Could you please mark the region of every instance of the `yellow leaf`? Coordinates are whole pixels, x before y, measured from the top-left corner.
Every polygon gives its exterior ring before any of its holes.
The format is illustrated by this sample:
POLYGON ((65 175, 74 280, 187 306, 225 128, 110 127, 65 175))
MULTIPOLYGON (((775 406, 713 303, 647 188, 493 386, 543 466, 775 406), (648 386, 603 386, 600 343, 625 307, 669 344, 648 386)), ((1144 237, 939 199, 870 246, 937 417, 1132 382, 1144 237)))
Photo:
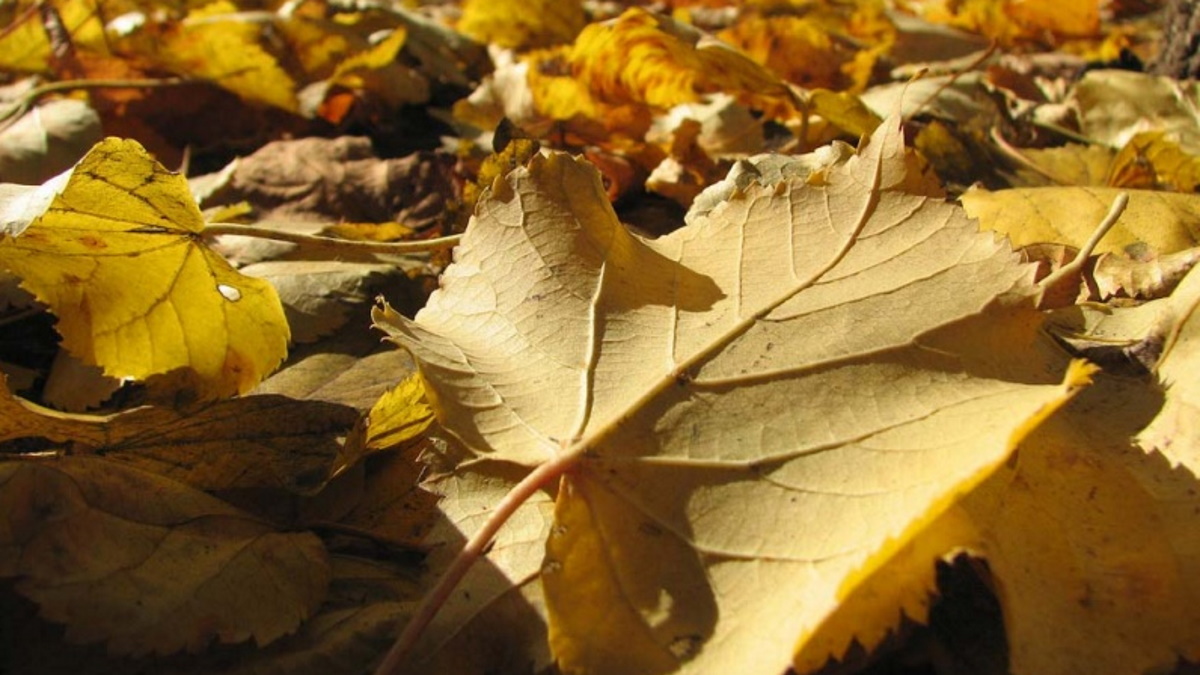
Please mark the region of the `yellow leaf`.
POLYGON ((610 22, 589 24, 577 37, 569 58, 575 75, 600 100, 614 104, 635 102, 661 108, 697 101, 701 94, 720 91, 731 94, 783 101, 788 97, 788 90, 775 76, 735 49, 712 38, 704 36, 693 28, 635 7, 610 22))
POLYGON ((1057 35, 1086 37, 1098 35, 1100 28, 1100 0, 1061 0, 1054 2, 1046 2, 1042 0, 1007 0, 1007 12, 1031 34, 1041 31, 1057 35))
POLYGON ((261 25, 236 16, 236 7, 226 0, 219 0, 190 13, 186 21, 173 21, 147 24, 120 42, 120 52, 144 58, 176 74, 210 81, 247 101, 269 105, 291 112, 297 112, 296 84, 271 53, 261 45, 261 25))
POLYGON ((397 56, 405 43, 407 32, 402 26, 395 29, 384 39, 338 64, 329 80, 330 84, 354 90, 364 90, 377 94, 389 106, 399 106, 404 104, 425 102, 429 95, 428 83, 418 74, 397 61, 397 56))
POLYGON ((587 22, 581 0, 466 0, 463 4, 461 18, 457 25, 458 30, 482 43, 492 43, 502 47, 517 49, 539 48, 572 42, 587 22))
MULTIPOLYGON (((37 6, 34 2, 10 3, 5 11, 16 13, 16 20, 0 31, 0 69, 31 73, 41 73, 51 70, 52 47, 40 11, 35 11, 37 6)), ((63 26, 69 33, 72 44, 77 48, 82 47, 99 54, 107 54, 108 50, 102 16, 118 16, 126 11, 123 3, 98 0, 52 0, 44 5, 56 12, 63 26)))
POLYGON ((841 91, 860 91, 867 85, 879 57, 886 51, 894 37, 895 30, 881 14, 882 3, 861 2, 854 4, 853 13, 839 11, 823 4, 808 7, 801 15, 772 15, 750 14, 719 34, 721 39, 741 49, 749 56, 786 81, 807 88, 823 88, 841 91), (857 41, 852 32, 869 26, 876 28, 857 41))
MULTIPOLYGON (((1078 248, 1084 244, 1108 211, 1121 189, 1098 187, 1047 187, 988 191, 984 189, 972 189, 959 198, 970 217, 979 219, 981 229, 995 231, 1008 236, 1016 247, 1039 243, 1062 243, 1078 248)), ((1140 257, 1148 253, 1147 249, 1160 254, 1173 253, 1200 244, 1200 196, 1139 190, 1129 192, 1129 204, 1121 217, 1095 250, 1099 253, 1125 253, 1140 257)))
POLYGON ((1159 398, 1146 380, 1102 377, 1023 441, 1017 461, 1005 466, 961 504, 984 537, 982 552, 997 583, 997 596, 1004 610, 1011 671, 1017 675, 1066 675, 1083 672, 1140 673, 1172 670, 1180 658, 1195 660, 1200 653, 1200 588, 1194 571, 1200 560, 1200 531, 1196 527, 1196 483, 1192 472, 1171 469, 1161 456, 1143 454, 1129 439, 1155 413, 1159 398))
POLYGON ((358 412, 346 406, 318 401, 295 400, 281 396, 260 395, 215 402, 181 411, 148 406, 110 415, 69 414, 43 408, 13 395, 0 385, 0 440, 42 438, 57 443, 70 443, 74 455, 97 455, 202 489, 213 490, 260 488, 281 488, 298 493, 311 493, 322 487, 334 473, 344 468, 341 439, 358 421, 358 412))
POLYGON ((1113 187, 1155 189, 1166 189, 1187 193, 1195 192, 1200 183, 1200 158, 1188 151, 1178 142, 1163 132, 1144 132, 1136 135, 1122 148, 1113 159, 1108 173, 1107 184, 1113 187))
POLYGON ((1021 165, 1017 169, 1017 187, 1040 187, 1049 185, 1072 186, 1111 186, 1108 178, 1114 158, 1112 150, 1103 146, 1074 143, 1052 148, 1022 148, 1016 156, 1021 165))
POLYGON ((779 672, 865 574, 863 565, 881 563, 1009 457, 1015 441, 1078 384, 1063 355, 1035 330, 1026 331, 1032 346, 1003 339, 1012 317, 994 304, 996 298, 1028 283, 1028 268, 942 197, 904 148, 897 118, 882 123, 859 153, 807 177, 752 184, 667 236, 650 241, 630 234, 616 219, 594 168, 560 153, 538 158, 499 181, 479 204, 453 264, 415 321, 379 311, 376 320, 417 359, 441 424, 469 448, 463 475, 520 466, 566 471, 541 571, 554 654, 564 672, 779 672))
POLYGON ((46 211, 19 236, 0 241, 0 264, 21 278, 23 286, 53 310, 65 347, 87 363, 102 367, 111 377, 141 379, 174 371, 185 371, 201 397, 223 396, 248 391, 281 361, 287 349, 288 329, 277 295, 268 283, 240 275, 199 240, 204 224, 183 177, 164 170, 136 142, 110 138, 97 145, 75 168, 63 190, 46 211))
POLYGON ((11 461, 0 463, 0 507, 7 517, 0 531, 0 575, 17 578, 17 591, 39 604, 42 617, 66 624, 66 639, 78 643, 105 642, 113 654, 140 655, 204 650, 213 639, 228 643, 250 640, 263 646, 295 630, 322 603, 329 580, 328 562, 321 541, 309 533, 284 533, 206 494, 151 474, 92 458, 68 458, 46 462, 11 461))
POLYGON ((425 399, 425 387, 419 376, 414 373, 383 395, 371 410, 368 419, 366 444, 369 448, 377 450, 394 447, 417 436, 426 429, 433 420, 433 414, 425 399))
POLYGON ((1161 412, 1140 435, 1139 440, 1147 448, 1156 450, 1164 455, 1174 464, 1182 464, 1194 474, 1200 475, 1200 391, 1195 375, 1200 367, 1200 321, 1197 310, 1200 305, 1200 275, 1194 267, 1166 301, 1170 313, 1163 354, 1155 370, 1167 388, 1167 398, 1161 412))

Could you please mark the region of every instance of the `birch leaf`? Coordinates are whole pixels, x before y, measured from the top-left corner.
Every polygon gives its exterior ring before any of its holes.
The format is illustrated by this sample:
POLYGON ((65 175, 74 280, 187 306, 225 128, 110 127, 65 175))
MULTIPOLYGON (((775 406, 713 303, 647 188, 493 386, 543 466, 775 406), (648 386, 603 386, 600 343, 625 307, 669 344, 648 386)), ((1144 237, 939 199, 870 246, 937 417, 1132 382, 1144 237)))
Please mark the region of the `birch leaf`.
POLYGON ((1028 271, 1004 244, 977 229, 905 152, 896 118, 884 122, 857 155, 804 179, 751 186, 669 236, 650 241, 630 234, 616 219, 594 168, 560 153, 538 158, 501 180, 481 203, 440 289, 413 321, 380 311, 376 320, 416 357, 440 421, 475 455, 465 472, 491 464, 535 466, 551 461, 569 470, 559 487, 541 575, 548 610, 551 649, 564 672, 780 672, 816 626, 862 578, 1004 460, 1031 423, 1068 394, 1065 356, 994 338, 1011 318, 991 308, 996 297, 1028 283, 1028 271))
POLYGON ((278 365, 287 351, 288 328, 277 294, 268 282, 243 276, 198 239, 205 224, 183 177, 164 170, 137 142, 111 138, 99 143, 74 169, 66 185, 44 213, 17 237, 0 240, 0 264, 22 279, 22 285, 55 313, 64 346, 86 363, 102 367, 109 376, 139 380, 173 371, 187 371, 198 394, 206 398, 246 392, 278 365))

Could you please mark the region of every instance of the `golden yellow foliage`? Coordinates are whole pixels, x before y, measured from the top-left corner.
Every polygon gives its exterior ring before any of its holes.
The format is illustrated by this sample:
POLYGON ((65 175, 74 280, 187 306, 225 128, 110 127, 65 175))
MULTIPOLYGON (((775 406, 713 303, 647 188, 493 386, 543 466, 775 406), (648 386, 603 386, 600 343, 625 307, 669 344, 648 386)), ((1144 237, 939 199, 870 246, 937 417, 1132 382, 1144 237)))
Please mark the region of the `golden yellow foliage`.
POLYGON ((261 45, 262 29, 259 24, 244 20, 236 15, 237 8, 227 0, 218 0, 190 13, 186 21, 149 22, 118 43, 120 52, 147 59, 176 74, 206 80, 232 92, 247 101, 269 105, 288 111, 297 112, 296 85, 292 77, 281 67, 276 58, 261 45))
POLYGON ((572 42, 587 22, 581 0, 464 0, 462 17, 457 25, 458 30, 481 42, 517 49, 542 48, 572 42))
POLYGON ((787 96, 787 90, 777 78, 732 47, 702 35, 692 28, 638 8, 631 8, 613 21, 588 25, 576 40, 569 56, 573 75, 581 81, 598 100, 615 104, 633 102, 664 108, 698 100, 701 94, 720 91, 736 95, 781 99, 787 96))
POLYGON ((109 376, 142 380, 154 375, 186 373, 184 388, 206 398, 248 391, 280 363, 286 352, 289 331, 276 292, 268 283, 243 276, 199 240, 204 224, 183 177, 166 171, 135 142, 109 138, 96 146, 75 168, 61 194, 20 236, 0 240, 0 263, 22 279, 22 285, 54 311, 65 347, 87 363, 102 367, 109 376))
MULTIPOLYGON (((990 191, 974 188, 959 198, 968 214, 979 219, 981 228, 1005 234, 1018 246, 1040 243, 1061 243, 1080 248, 1102 220, 1121 189, 1100 187, 1046 187, 990 191)), ((1096 253, 1121 252, 1143 255, 1151 251, 1161 254, 1173 253, 1197 245, 1200 241, 1200 195, 1133 190, 1130 195, 1128 208, 1096 249, 1096 253)))

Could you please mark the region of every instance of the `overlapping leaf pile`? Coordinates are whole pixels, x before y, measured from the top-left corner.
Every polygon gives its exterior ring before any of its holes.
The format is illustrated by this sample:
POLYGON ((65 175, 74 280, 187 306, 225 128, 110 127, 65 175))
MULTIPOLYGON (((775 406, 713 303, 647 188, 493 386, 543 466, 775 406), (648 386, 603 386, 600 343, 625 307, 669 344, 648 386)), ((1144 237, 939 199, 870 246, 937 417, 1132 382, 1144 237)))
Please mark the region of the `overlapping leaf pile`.
POLYGON ((549 2, 160 4, 57 0, 4 7, 0 68, 14 74, 0 135, 0 481, 0 566, 5 672, 57 672, 752 673, 850 671, 894 657, 926 662, 933 673, 1159 672, 1200 658, 1196 347, 1199 98, 1191 82, 1095 66, 1154 56, 1151 3, 934 2, 674 2, 670 16, 618 3, 549 2), (102 134, 130 135, 174 162, 188 145, 211 174, 187 180, 158 164, 139 143, 102 134), (938 613, 991 602, 1000 618, 957 621, 981 641, 964 644, 938 613), (956 605, 946 563, 967 560, 984 589, 956 605), (1129 200, 1097 247, 1092 234, 1122 192, 1129 200))

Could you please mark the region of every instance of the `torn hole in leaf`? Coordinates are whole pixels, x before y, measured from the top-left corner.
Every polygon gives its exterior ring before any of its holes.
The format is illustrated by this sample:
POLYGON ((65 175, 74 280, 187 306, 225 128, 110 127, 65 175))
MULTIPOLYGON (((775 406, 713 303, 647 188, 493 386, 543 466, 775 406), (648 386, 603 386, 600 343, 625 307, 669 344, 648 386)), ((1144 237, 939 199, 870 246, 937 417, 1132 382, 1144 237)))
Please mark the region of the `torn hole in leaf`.
POLYGON ((240 291, 235 287, 224 284, 218 284, 217 289, 220 294, 226 299, 232 302, 236 302, 241 299, 242 295, 240 291))

